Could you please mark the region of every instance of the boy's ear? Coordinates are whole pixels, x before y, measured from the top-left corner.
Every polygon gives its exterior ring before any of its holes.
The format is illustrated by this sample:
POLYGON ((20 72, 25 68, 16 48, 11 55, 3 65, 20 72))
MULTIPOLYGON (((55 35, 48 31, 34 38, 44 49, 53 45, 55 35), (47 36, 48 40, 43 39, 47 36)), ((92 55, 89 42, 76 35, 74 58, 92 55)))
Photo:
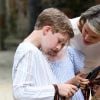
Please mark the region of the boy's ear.
POLYGON ((50 32, 52 32, 52 30, 51 26, 44 26, 43 29, 43 34, 45 35, 49 33, 50 32))

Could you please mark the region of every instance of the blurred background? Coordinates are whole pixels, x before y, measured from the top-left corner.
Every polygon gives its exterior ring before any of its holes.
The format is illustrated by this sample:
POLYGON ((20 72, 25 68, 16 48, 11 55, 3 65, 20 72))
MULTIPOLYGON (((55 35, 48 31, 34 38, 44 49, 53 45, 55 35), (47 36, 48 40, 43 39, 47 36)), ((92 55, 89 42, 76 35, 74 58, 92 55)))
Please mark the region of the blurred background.
POLYGON ((54 7, 58 8, 64 12, 70 18, 76 17, 81 15, 80 14, 86 10, 90 7, 97 4, 100 4, 100 0, 0 0, 0 100, 13 100, 12 95, 12 81, 11 77, 12 71, 13 58, 16 48, 21 41, 34 29, 34 25, 37 17, 40 12, 44 9, 50 7, 54 7))

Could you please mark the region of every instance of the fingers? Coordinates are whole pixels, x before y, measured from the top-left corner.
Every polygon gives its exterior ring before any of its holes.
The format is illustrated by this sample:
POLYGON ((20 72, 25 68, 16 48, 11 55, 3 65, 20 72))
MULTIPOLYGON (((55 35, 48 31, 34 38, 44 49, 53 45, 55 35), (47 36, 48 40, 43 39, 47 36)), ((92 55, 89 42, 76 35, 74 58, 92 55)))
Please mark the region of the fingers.
POLYGON ((68 89, 66 94, 68 94, 65 96, 69 97, 73 96, 78 90, 79 89, 75 86, 74 85, 70 85, 70 88, 68 89))
POLYGON ((82 77, 81 78, 81 74, 80 74, 78 75, 77 76, 77 85, 82 89, 84 89, 87 84, 89 84, 89 80, 82 77))
POLYGON ((84 89, 86 86, 87 85, 82 85, 81 83, 80 88, 80 89, 84 89))
POLYGON ((70 96, 73 96, 76 92, 78 89, 77 90, 75 89, 71 89, 70 92, 70 96))
POLYGON ((88 84, 89 82, 89 80, 82 77, 82 73, 79 73, 79 74, 75 76, 76 81, 78 84, 82 84, 80 83, 84 84, 88 84))
POLYGON ((76 86, 69 84, 59 84, 58 86, 59 90, 59 94, 62 96, 69 97, 73 96, 74 94, 78 89, 76 86))
POLYGON ((89 80, 88 79, 80 78, 79 81, 79 83, 85 85, 89 83, 89 80))
POLYGON ((74 85, 70 84, 71 89, 75 90, 76 91, 79 89, 74 85))

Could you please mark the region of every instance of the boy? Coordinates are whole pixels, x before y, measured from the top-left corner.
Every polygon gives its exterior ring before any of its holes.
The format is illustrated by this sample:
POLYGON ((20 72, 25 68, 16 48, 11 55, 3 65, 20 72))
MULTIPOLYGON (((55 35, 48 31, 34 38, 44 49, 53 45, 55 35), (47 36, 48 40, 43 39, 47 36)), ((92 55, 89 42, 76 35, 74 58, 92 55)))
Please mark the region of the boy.
POLYGON ((74 36, 70 23, 70 22, 66 15, 65 15, 60 11, 54 8, 49 8, 41 12, 41 13, 38 17, 35 26, 35 30, 27 37, 24 40, 18 47, 15 54, 13 68, 13 90, 14 98, 17 100, 53 100, 55 95, 56 90, 54 89, 54 85, 52 84, 57 84, 56 87, 58 87, 59 94, 68 98, 69 97, 73 95, 77 90, 77 87, 73 85, 69 84, 59 83, 55 76, 51 69, 51 68, 45 56, 44 55, 52 56, 56 56, 57 54, 64 46, 69 40, 70 38, 74 36))

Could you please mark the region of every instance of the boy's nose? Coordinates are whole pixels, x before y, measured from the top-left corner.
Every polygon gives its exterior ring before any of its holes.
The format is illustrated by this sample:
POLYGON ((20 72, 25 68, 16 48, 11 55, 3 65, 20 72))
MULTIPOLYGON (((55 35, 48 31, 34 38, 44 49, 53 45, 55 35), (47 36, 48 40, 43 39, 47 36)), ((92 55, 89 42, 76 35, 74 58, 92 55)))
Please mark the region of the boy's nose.
POLYGON ((62 47, 61 45, 57 45, 56 47, 56 51, 60 51, 62 47))

